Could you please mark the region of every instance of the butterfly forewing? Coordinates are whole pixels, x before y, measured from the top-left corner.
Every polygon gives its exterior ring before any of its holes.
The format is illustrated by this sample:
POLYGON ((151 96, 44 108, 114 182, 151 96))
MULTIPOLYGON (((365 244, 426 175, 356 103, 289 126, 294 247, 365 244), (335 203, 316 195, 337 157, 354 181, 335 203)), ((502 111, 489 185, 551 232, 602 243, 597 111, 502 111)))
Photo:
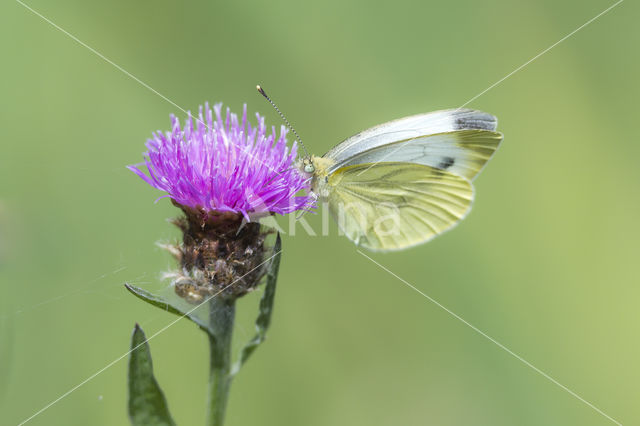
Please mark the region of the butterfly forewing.
POLYGON ((333 159, 337 164, 341 164, 364 151, 399 141, 406 140, 433 134, 444 133, 460 130, 479 130, 496 131, 497 119, 493 115, 480 111, 465 109, 451 109, 410 116, 382 124, 361 132, 347 139, 326 153, 325 157, 333 159))
POLYGON ((382 146, 365 149, 335 166, 342 167, 358 164, 382 162, 404 162, 417 163, 444 170, 470 180, 474 179, 497 149, 502 139, 502 134, 493 131, 483 130, 460 130, 451 132, 429 135, 395 141, 382 146))
POLYGON ((331 213, 346 236, 359 245, 372 250, 383 251, 399 250, 423 243, 453 227, 469 212, 473 198, 473 187, 467 179, 444 170, 426 165, 394 162, 384 162, 376 164, 367 163, 342 167, 329 176, 329 206, 331 213))

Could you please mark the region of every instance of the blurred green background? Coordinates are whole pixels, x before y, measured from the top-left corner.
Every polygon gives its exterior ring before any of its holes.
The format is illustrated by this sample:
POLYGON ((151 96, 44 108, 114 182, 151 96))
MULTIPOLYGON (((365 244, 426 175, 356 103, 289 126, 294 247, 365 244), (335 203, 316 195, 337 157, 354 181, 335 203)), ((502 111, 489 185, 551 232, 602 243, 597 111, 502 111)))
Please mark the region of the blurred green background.
MULTIPOLYGON (((476 184, 478 196, 472 214, 453 231, 423 246, 395 254, 370 255, 377 261, 623 424, 640 424, 640 328, 638 254, 640 205, 637 131, 640 64, 637 2, 626 1, 468 105, 498 115, 505 142, 476 184)), ((121 285, 127 281, 152 290, 166 286, 159 278, 174 262, 153 243, 179 235, 165 220, 178 212, 167 200, 152 203, 160 195, 124 168, 138 161, 152 131, 169 128, 169 113, 183 114, 174 106, 12 0, 0 5, 2 44, 0 196, 0 424, 19 423, 127 351, 132 327, 138 321, 149 336, 175 318, 134 299, 121 285)), ((396 117, 459 106, 614 3, 607 1, 419 1, 225 2, 30 0, 30 6, 180 106, 194 111, 203 101, 222 101, 238 112, 244 103, 279 127, 279 118, 254 89, 261 82, 318 155, 357 131, 396 117)), ((352 243, 334 234, 328 237, 286 236, 273 326, 268 339, 235 380, 227 425, 605 425, 614 423, 357 253, 352 243)), ((208 354, 205 338, 194 325, 183 320, 150 342, 157 376, 167 395, 173 416, 180 425, 203 424, 208 354)), ((34 425, 126 425, 126 360, 120 361, 29 422, 34 425)), ((257 301, 257 293, 244 300, 237 344, 251 336, 250 311, 257 301)), ((321 217, 305 216, 319 230, 321 217)))

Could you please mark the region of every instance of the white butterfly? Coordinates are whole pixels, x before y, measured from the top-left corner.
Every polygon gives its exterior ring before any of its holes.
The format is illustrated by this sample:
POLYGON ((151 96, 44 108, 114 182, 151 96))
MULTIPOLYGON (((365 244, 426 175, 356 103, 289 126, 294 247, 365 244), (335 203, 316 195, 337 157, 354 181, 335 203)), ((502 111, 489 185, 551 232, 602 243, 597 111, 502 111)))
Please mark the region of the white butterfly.
POLYGON ((362 247, 378 251, 401 250, 427 241, 453 227, 469 213, 474 196, 473 180, 492 156, 504 136, 496 131, 497 121, 493 115, 479 111, 459 109, 432 112, 408 117, 382 124, 348 138, 321 157, 307 155, 300 163, 299 168, 310 177, 312 190, 321 200, 328 201, 330 212, 347 237, 362 247))
MULTIPOLYGON (((330 212, 346 236, 360 246, 377 251, 390 251, 403 249, 426 242, 453 227, 469 213, 474 197, 473 181, 500 145, 504 135, 496 131, 497 119, 492 114, 468 109, 452 109, 411 116, 379 125, 348 138, 321 157, 306 155, 297 166, 311 181, 311 190, 322 201, 328 201, 330 212)), ((301 143, 300 138, 281 112, 259 85, 257 90, 271 103, 301 143)))

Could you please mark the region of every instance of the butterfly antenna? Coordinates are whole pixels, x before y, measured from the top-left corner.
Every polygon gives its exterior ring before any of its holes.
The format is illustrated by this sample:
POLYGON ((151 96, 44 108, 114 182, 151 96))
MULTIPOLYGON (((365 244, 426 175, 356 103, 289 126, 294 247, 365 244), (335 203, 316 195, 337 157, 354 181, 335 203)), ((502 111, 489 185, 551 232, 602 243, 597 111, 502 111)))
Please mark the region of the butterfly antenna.
POLYGON ((287 127, 293 132, 296 137, 296 139, 300 144, 304 152, 306 157, 310 157, 309 153, 306 148, 301 139, 296 131, 283 114, 277 106, 266 93, 263 88, 258 84, 256 87, 258 91, 272 106, 277 112, 285 123, 287 127))

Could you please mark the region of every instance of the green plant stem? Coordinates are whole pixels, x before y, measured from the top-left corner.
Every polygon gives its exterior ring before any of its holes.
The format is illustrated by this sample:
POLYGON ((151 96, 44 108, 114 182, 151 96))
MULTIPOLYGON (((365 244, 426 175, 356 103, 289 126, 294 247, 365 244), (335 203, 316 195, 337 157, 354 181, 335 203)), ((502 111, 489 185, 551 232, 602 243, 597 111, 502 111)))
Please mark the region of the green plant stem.
POLYGON ((209 302, 211 328, 216 331, 214 336, 209 335, 210 349, 210 366, 208 408, 209 409, 207 426, 223 426, 225 414, 232 378, 230 374, 231 366, 231 344, 235 313, 235 301, 219 300, 214 299, 209 302))

